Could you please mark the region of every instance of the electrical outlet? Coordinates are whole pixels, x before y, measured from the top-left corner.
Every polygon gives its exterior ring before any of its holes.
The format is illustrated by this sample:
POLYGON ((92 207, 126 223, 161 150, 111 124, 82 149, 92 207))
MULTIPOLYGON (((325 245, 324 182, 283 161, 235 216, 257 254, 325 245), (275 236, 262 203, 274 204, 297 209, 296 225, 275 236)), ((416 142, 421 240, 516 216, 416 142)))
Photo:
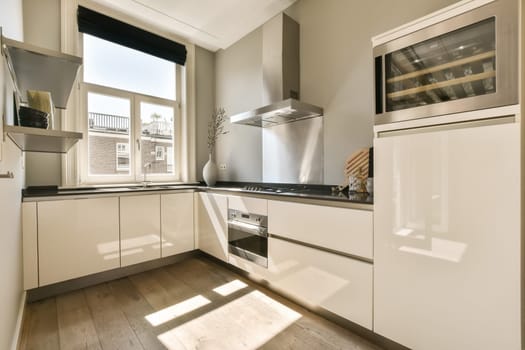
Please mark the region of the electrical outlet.
POLYGON ((219 165, 219 169, 222 170, 226 170, 227 166, 226 168, 226 164, 222 163, 219 165))

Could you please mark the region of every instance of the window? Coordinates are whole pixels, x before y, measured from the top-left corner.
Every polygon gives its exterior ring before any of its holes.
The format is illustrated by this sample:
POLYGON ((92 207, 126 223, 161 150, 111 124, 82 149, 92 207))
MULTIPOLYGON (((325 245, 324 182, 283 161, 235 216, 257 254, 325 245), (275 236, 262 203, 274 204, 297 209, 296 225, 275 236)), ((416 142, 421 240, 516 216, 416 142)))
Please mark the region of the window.
POLYGON ((83 34, 84 60, 84 82, 82 86, 86 116, 83 122, 87 130, 87 146, 83 152, 87 165, 83 171, 82 181, 87 183, 102 182, 112 183, 142 181, 146 171, 148 180, 180 180, 180 168, 177 157, 181 141, 178 115, 177 90, 180 68, 174 63, 85 34, 83 34))
POLYGON ((176 82, 175 63, 135 50, 86 34, 83 34, 84 58, 84 82, 115 88, 126 91, 173 100, 175 96, 176 82))
POLYGON ((129 143, 117 143, 116 146, 116 168, 117 172, 120 171, 124 171, 129 172, 129 158, 130 160, 129 153, 129 143))
POLYGON ((155 156, 157 161, 163 161, 165 160, 164 147, 162 146, 155 146, 155 156))

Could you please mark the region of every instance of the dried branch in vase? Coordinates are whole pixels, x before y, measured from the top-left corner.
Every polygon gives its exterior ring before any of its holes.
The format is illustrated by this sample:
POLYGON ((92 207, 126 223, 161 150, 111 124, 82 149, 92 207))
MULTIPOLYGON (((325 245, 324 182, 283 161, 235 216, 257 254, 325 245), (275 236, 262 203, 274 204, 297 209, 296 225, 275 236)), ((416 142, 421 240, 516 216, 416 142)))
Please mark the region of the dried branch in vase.
POLYGON ((224 108, 220 107, 220 108, 215 109, 208 123, 208 149, 210 153, 213 153, 219 135, 227 134, 229 132, 224 130, 224 123, 227 118, 226 113, 224 108))

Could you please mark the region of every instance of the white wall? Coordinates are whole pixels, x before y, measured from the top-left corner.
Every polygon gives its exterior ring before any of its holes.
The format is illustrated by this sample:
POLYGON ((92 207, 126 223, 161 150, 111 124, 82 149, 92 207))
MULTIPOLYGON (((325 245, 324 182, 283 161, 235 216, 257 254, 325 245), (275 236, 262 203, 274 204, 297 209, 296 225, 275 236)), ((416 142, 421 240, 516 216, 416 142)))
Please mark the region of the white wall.
MULTIPOLYGON (((24 181, 24 173, 22 167, 22 152, 8 139, 3 143, 0 138, 0 174, 11 170, 14 174, 14 179, 0 179, 0 275, 2 279, 0 286, 0 349, 9 349, 12 345, 19 308, 23 296, 22 273, 21 212, 21 191, 24 181)), ((0 11, 0 25, 5 36, 18 40, 23 40, 22 0, 2 0, 2 5, 0 11)), ((12 88, 9 75, 2 54, 0 68, 0 113, 4 116, 8 115, 12 116, 12 88)))
MULTIPOLYGON (((337 185, 343 181, 343 165, 347 157, 357 149, 372 146, 373 106, 373 66, 371 37, 448 5, 457 0, 381 0, 359 1, 337 0, 300 0, 285 11, 300 24, 301 101, 324 107, 324 183, 337 185)), ((216 104, 225 106, 229 115, 260 106, 259 99, 262 94, 260 59, 261 39, 260 28, 225 50, 217 51, 216 80, 216 104)), ((225 141, 219 145, 217 161, 227 161, 230 171, 222 175, 221 179, 228 180, 244 179, 254 181, 260 181, 261 142, 256 128, 235 125, 233 134, 225 137, 225 141), (243 148, 240 155, 238 148, 243 148)))
MULTIPOLYGON (((60 0, 23 0, 24 36, 25 42, 48 49, 60 51, 60 0)), ((28 152, 26 155, 26 186, 47 185, 61 185, 61 154, 28 152)), ((55 112, 55 128, 60 129, 60 113, 58 109, 55 112)))

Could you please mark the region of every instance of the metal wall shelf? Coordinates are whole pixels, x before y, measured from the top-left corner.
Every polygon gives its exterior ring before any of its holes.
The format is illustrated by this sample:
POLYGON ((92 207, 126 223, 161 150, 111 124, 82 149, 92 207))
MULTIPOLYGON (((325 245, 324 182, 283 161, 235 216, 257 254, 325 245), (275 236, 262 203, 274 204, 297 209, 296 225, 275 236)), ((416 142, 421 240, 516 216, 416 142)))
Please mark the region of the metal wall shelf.
POLYGON ((79 68, 82 63, 82 58, 51 50, 45 49, 7 38, 2 36, 1 40, 3 52, 7 59, 7 63, 17 92, 21 102, 27 102, 27 90, 31 90, 50 91, 55 107, 65 109, 79 68))
POLYGON ((34 152, 57 153, 65 153, 76 143, 83 138, 82 133, 75 132, 51 130, 29 127, 4 125, 4 131, 15 144, 23 151, 34 152))
MULTIPOLYGON (((82 62, 82 58, 38 47, 4 37, 0 26, 0 45, 3 57, 5 56, 10 75, 14 86, 16 98, 16 106, 18 110, 18 103, 27 103, 27 90, 49 91, 55 107, 65 109, 80 66, 82 62)), ((53 153, 65 153, 83 137, 83 133, 43 129, 38 128, 7 125, 4 115, 3 127, 4 139, 6 134, 22 151, 53 153)))

